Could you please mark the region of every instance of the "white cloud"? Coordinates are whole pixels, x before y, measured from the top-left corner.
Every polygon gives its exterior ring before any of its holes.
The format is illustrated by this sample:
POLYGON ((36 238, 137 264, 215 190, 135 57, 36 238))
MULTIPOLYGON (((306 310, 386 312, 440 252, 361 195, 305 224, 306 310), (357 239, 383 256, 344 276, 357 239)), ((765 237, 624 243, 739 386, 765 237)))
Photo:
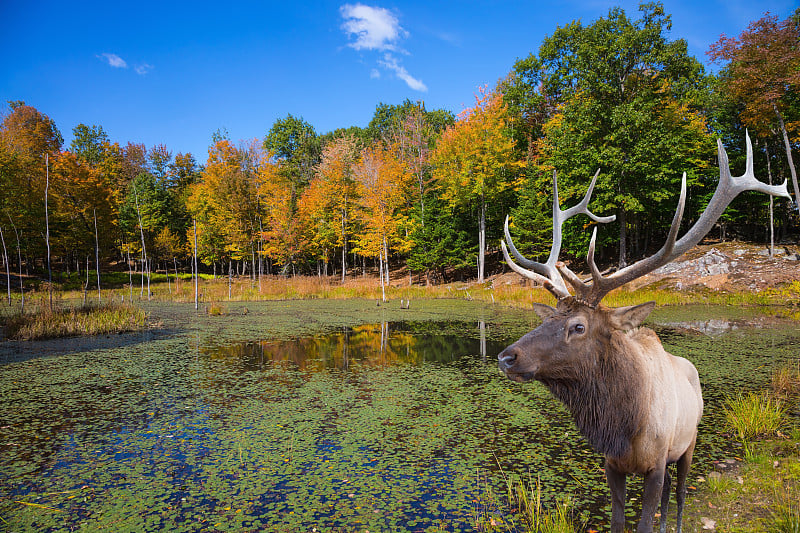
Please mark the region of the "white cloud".
POLYGON ((104 53, 97 56, 97 57, 106 62, 112 67, 119 68, 127 68, 127 64, 126 61, 116 54, 108 53, 104 53))
MULTIPOLYGON (((340 13, 344 21, 341 27, 351 41, 347 46, 360 51, 375 51, 384 52, 383 58, 378 60, 378 65, 406 83, 412 90, 427 92, 427 86, 420 80, 412 76, 400 62, 394 53, 410 55, 398 45, 400 40, 408 37, 409 33, 400 26, 398 17, 390 11, 384 8, 368 6, 360 4, 345 4, 340 7, 340 13)), ((381 76, 381 72, 374 67, 370 72, 370 78, 378 80, 381 76)))
POLYGON ((386 53, 382 61, 380 59, 379 64, 385 68, 394 72, 396 76, 406 83, 411 89, 423 92, 427 92, 427 86, 420 80, 411 76, 403 66, 399 64, 396 58, 390 54, 386 53))
POLYGON ((398 51, 396 44, 398 40, 407 36, 407 32, 400 26, 398 18, 385 8, 374 7, 361 4, 345 4, 340 7, 340 12, 344 20, 342 27, 349 37, 354 37, 356 40, 347 45, 357 50, 391 50, 398 51))
POLYGON ((153 65, 148 64, 146 63, 142 63, 144 64, 137 65, 134 69, 136 73, 140 75, 144 75, 154 68, 153 65))

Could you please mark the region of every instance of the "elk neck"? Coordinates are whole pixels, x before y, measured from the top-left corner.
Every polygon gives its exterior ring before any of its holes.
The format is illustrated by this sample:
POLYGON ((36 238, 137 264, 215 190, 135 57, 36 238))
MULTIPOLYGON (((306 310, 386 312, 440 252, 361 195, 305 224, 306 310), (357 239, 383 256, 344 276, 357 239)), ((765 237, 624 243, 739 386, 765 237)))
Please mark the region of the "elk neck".
POLYGON ((592 353, 586 353, 580 365, 574 365, 569 373, 561 372, 557 375, 537 377, 554 395, 568 407, 578 428, 595 450, 609 457, 622 458, 631 452, 632 442, 642 424, 646 414, 645 395, 646 379, 642 366, 634 355, 638 351, 625 349, 632 335, 636 335, 636 330, 629 332, 616 330, 596 344, 597 350, 592 353))

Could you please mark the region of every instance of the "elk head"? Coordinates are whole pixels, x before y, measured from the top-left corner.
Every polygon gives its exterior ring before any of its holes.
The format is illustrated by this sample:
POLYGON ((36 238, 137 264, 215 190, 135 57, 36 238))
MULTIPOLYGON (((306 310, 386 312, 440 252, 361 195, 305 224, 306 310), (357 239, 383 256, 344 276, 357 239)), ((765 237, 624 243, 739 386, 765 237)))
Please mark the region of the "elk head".
POLYGON ((553 205, 553 242, 550 254, 545 264, 524 258, 516 249, 510 236, 507 217, 505 223, 505 241, 500 241, 506 263, 516 272, 541 284, 558 299, 557 308, 535 304, 534 311, 543 319, 543 324, 498 355, 500 368, 509 378, 520 381, 536 379, 548 371, 547 361, 559 361, 569 356, 581 361, 580 354, 597 347, 598 340, 609 336, 612 331, 626 331, 637 327, 655 306, 653 302, 632 307, 612 309, 602 305, 601 301, 609 292, 651 272, 683 254, 697 244, 711 229, 730 202, 743 191, 752 190, 789 198, 786 182, 778 186, 766 185, 755 178, 753 168, 752 145, 748 135, 746 139, 747 151, 746 172, 741 176, 735 177, 730 174, 728 158, 722 143, 718 140, 720 180, 711 201, 697 221, 682 238, 677 239, 686 199, 686 173, 683 173, 679 202, 665 243, 657 253, 604 277, 595 263, 596 227, 593 232, 588 252, 587 260, 592 280, 584 281, 558 259, 561 247, 563 222, 578 214, 584 214, 600 224, 615 221, 615 216, 599 217, 589 211, 588 206, 599 171, 595 174, 583 199, 577 206, 564 210, 560 209, 555 171, 553 175, 554 194, 553 205), (564 279, 573 290, 571 294, 564 279), (516 260, 512 260, 509 250, 516 260))

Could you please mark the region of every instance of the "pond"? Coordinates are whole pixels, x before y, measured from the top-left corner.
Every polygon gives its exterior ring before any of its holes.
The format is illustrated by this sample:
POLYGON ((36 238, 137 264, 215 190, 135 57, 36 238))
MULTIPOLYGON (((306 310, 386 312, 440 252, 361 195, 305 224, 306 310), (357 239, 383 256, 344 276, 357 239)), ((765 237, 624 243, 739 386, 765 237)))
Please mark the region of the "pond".
MULTIPOLYGON (((505 496, 507 478, 539 481, 546 508, 568 494, 581 518, 594 529, 606 529, 610 509, 599 457, 581 440, 568 413, 541 384, 515 384, 497 372, 496 353, 536 324, 530 313, 465 302, 415 302, 412 310, 380 308, 373 302, 315 301, 230 305, 225 316, 211 317, 179 305, 154 304, 149 312, 162 320, 158 330, 134 335, 0 345, 0 527, 10 531, 470 531, 491 519, 519 524, 505 496)), ((773 368, 798 355, 800 328, 793 322, 746 311, 703 307, 657 310, 650 321, 670 352, 690 358, 700 371, 707 403, 691 478, 711 470, 713 462, 739 453, 721 427, 720 402, 732 390, 764 387, 773 368), (720 319, 706 333, 698 324, 720 319)), ((628 506, 631 523, 639 509, 635 501, 628 506)), ((629 495, 635 498, 640 485, 633 483, 629 495)))

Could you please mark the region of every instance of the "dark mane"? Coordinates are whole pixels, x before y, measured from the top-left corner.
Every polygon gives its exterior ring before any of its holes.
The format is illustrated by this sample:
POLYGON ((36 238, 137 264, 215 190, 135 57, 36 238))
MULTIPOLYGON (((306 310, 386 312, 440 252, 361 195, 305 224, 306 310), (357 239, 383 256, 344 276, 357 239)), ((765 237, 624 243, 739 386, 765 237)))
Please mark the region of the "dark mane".
POLYGON ((585 363, 574 369, 575 373, 569 376, 562 376, 540 380, 551 392, 569 408, 576 424, 589 443, 596 451, 613 458, 620 458, 630 453, 632 441, 642 424, 645 414, 640 367, 628 353, 606 343, 606 349, 598 355, 589 355, 584 359, 585 363))

